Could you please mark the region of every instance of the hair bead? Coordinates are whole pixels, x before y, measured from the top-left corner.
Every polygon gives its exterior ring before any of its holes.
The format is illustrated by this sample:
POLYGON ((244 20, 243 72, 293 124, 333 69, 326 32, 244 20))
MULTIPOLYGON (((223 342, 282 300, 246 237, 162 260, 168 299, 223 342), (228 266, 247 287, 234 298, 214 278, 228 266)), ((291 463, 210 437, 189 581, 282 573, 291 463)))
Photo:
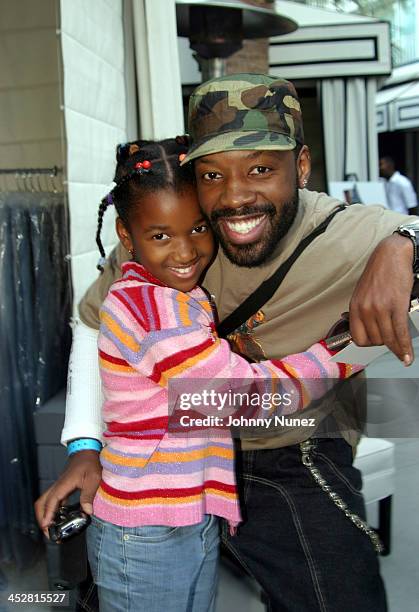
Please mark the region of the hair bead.
POLYGON ((151 169, 152 163, 148 160, 143 160, 145 161, 138 162, 134 165, 134 169, 139 170, 144 170, 148 171, 151 169))
POLYGON ((104 266, 105 266, 107 260, 106 257, 103 257, 101 256, 98 261, 97 265, 97 269, 101 272, 105 271, 104 270, 104 266))

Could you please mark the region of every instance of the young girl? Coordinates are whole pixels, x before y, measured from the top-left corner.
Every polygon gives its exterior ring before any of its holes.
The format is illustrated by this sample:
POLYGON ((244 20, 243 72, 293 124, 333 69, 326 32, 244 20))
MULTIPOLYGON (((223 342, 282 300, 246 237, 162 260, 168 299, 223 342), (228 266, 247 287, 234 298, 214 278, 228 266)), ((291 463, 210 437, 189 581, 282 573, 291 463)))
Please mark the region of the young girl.
POLYGON ((123 277, 113 284, 101 310, 99 355, 105 402, 103 407, 107 444, 101 454, 103 477, 94 502, 94 517, 88 531, 88 552, 94 578, 98 586, 101 612, 144 610, 151 612, 205 612, 214 608, 219 544, 218 517, 226 518, 232 529, 240 522, 240 514, 234 475, 233 447, 229 432, 171 435, 168 429, 168 384, 171 379, 189 381, 200 379, 238 379, 264 382, 264 389, 278 390, 278 380, 292 384, 300 409, 329 389, 331 378, 345 378, 356 370, 329 362, 330 354, 323 343, 314 344, 307 352, 282 359, 252 364, 231 351, 227 342, 217 337, 212 310, 206 294, 198 285, 215 252, 211 230, 198 204, 192 169, 178 166, 187 150, 181 140, 171 139, 156 143, 145 141, 118 148, 116 186, 100 204, 97 240, 103 258, 104 253, 100 238, 103 214, 110 203, 114 205, 118 215, 116 226, 119 239, 132 256, 132 261, 123 265, 123 277))

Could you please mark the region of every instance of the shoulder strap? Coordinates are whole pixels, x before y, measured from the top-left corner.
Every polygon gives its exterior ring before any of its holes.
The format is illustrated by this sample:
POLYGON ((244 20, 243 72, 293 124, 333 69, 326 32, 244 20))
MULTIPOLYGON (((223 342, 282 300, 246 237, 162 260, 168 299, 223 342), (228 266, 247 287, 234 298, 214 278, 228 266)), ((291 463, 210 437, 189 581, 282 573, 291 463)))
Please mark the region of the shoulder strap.
POLYGON ((225 338, 237 329, 260 309, 267 302, 268 302, 277 290, 292 266, 302 253, 316 237, 325 232, 329 224, 337 213, 345 209, 348 206, 342 204, 335 209, 326 219, 307 236, 302 240, 288 259, 280 265, 278 269, 267 279, 230 314, 217 326, 218 336, 225 338))

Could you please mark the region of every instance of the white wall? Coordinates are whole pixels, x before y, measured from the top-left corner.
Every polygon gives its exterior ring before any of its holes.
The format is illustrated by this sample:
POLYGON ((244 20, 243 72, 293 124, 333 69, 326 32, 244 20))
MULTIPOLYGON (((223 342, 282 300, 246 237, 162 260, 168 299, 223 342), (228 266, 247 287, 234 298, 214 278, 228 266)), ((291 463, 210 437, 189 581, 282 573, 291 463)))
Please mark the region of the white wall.
POLYGON ((44 0, 36 2, 32 0, 0 0, 0 168, 63 166, 62 121, 60 106, 60 88, 59 49, 56 31, 58 19, 57 12, 58 6, 55 0, 44 0))
POLYGON ((139 123, 142 138, 153 139, 163 139, 184 133, 180 64, 177 45, 177 37, 175 0, 133 0, 133 19, 137 76, 137 87, 139 102, 139 123))
MULTIPOLYGON (((72 267, 75 306, 87 288, 98 274, 96 267, 99 256, 95 241, 97 222, 97 212, 100 201, 111 187, 115 166, 115 146, 126 140, 126 102, 124 64, 124 41, 122 0, 61 0, 61 35, 64 76, 64 110, 66 130, 68 165, 68 186, 72 267)), ((102 236, 102 241, 108 253, 116 238, 114 227, 114 212, 112 208, 106 213, 102 236)))
MULTIPOLYGON (((184 133, 180 73, 176 42, 175 0, 61 0, 61 35, 64 75, 64 101, 68 162, 68 186, 71 232, 71 250, 75 305, 97 275, 96 266, 99 256, 95 241, 98 205, 111 186, 115 167, 115 148, 117 144, 138 137, 137 123, 143 138, 162 138, 184 133), (136 74, 134 74, 134 46, 136 61, 136 74), (137 94, 139 106, 137 118, 136 98, 137 94)), ((117 240, 114 228, 114 211, 112 207, 105 215, 102 239, 107 255, 117 240)))

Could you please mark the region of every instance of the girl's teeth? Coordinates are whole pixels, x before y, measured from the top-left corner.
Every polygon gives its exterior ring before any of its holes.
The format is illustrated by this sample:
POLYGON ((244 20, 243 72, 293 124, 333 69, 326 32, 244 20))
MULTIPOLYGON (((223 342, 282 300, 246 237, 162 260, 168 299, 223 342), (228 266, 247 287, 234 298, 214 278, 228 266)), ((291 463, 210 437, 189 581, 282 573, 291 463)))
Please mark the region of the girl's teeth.
POLYGON ((183 274, 187 274, 191 272, 192 270, 192 266, 191 266, 187 268, 172 268, 178 273, 183 274))
POLYGON ((230 230, 231 230, 237 233, 243 234, 247 233, 253 229, 263 221, 264 216, 247 221, 241 221, 237 222, 227 221, 226 222, 230 230))

